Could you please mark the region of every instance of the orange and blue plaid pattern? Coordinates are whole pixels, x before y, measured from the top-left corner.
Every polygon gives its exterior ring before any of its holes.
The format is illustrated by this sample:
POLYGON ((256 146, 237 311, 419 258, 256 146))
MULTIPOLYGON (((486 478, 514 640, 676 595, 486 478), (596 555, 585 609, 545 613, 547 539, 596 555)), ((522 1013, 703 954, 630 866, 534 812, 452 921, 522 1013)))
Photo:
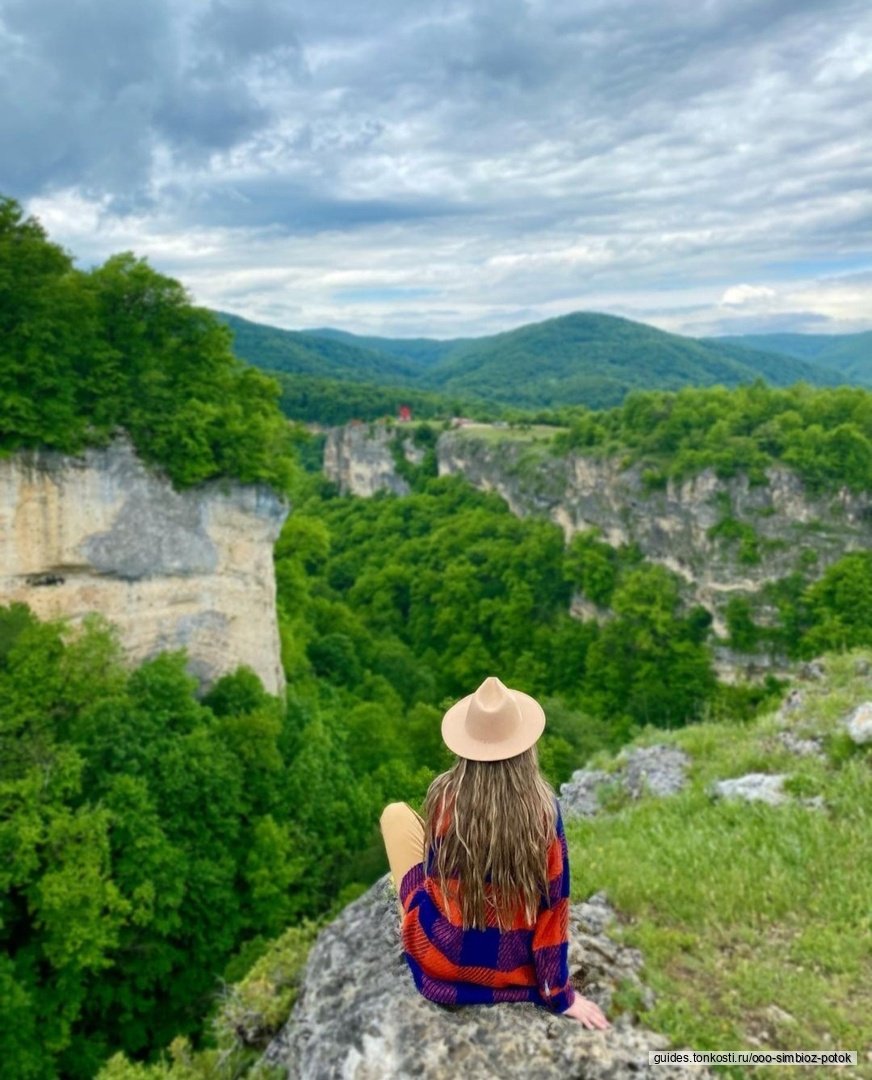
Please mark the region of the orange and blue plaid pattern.
POLYGON ((557 826, 548 851, 549 896, 541 898, 538 916, 533 924, 526 921, 520 908, 510 928, 499 929, 493 909, 488 907, 485 929, 463 928, 457 893, 459 884, 455 878, 446 897, 431 873, 435 857, 431 848, 426 865, 418 863, 403 876, 398 893, 403 906, 402 939, 404 953, 418 991, 431 1001, 448 1005, 532 1002, 557 1013, 568 1009, 576 996, 568 975, 568 926, 570 879, 568 853, 559 801, 557 805, 557 826))

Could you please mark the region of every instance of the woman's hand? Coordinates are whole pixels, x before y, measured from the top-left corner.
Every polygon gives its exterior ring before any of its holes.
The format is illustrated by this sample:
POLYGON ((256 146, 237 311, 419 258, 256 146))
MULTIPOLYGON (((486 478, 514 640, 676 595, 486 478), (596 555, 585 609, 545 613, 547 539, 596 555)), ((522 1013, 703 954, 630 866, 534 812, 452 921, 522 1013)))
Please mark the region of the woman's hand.
POLYGON ((609 1022, 595 1002, 582 996, 576 991, 573 1004, 560 1015, 572 1018, 582 1023, 588 1028, 603 1029, 610 1027, 609 1022))

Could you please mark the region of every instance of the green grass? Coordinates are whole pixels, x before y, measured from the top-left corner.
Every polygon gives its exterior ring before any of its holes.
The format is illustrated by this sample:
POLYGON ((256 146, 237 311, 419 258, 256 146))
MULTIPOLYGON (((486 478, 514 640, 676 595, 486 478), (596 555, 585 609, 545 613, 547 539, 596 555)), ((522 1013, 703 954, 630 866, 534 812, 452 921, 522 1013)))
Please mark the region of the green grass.
MULTIPOLYGON (((653 1007, 640 1015, 644 1023, 671 1036, 674 1044, 699 1049, 855 1049, 861 1053, 856 1075, 872 1075, 872 1061, 865 1058, 872 1034, 872 753, 854 746, 839 732, 839 721, 857 704, 872 697, 872 679, 854 675, 855 660, 872 655, 868 649, 826 656, 827 680, 803 685, 804 704, 789 715, 789 728, 799 736, 823 735, 826 759, 802 758, 784 749, 775 737, 780 725, 774 711, 745 726, 705 723, 674 732, 645 731, 635 745, 659 742, 681 746, 692 758, 687 788, 673 797, 640 799, 597 818, 566 822, 576 901, 604 888, 622 918, 616 936, 644 952, 644 978, 657 994, 653 1007), (752 771, 789 773, 793 802, 779 807, 714 799, 706 792, 711 781, 752 771), (827 807, 822 811, 803 807, 797 797, 821 793, 827 807), (794 1019, 774 1019, 766 1011, 773 1004, 794 1019)), ((815 1078, 825 1073, 806 1066, 757 1067, 754 1076, 815 1078)), ((722 1068, 723 1075, 748 1075, 722 1068)))
POLYGON ((566 432, 567 428, 541 424, 527 425, 520 427, 496 427, 490 424, 480 423, 473 423, 454 430, 473 436, 478 440, 494 443, 510 440, 514 442, 548 442, 557 432, 566 432))

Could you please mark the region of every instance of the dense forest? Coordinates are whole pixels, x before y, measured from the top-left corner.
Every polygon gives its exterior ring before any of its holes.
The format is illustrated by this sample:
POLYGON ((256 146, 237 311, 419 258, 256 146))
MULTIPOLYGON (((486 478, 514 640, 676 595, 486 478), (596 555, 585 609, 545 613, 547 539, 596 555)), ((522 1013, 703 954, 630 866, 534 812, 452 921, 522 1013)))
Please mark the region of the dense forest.
MULTIPOLYGON (((450 762, 438 732, 443 709, 491 673, 541 698, 549 715, 540 760, 555 786, 601 748, 615 749, 644 728, 677 728, 711 716, 741 726, 780 691, 778 682, 727 686, 714 677, 710 613, 688 601, 681 578, 644 560, 635 546, 612 547, 593 529, 567 543, 550 522, 514 517, 500 498, 420 467, 408 497, 345 498, 319 473, 314 437, 281 416, 279 384, 233 357, 227 328, 190 302, 181 286, 126 253, 85 274, 9 199, 0 212, 0 447, 5 454, 34 445, 69 451, 106 440, 118 426, 129 430, 143 456, 184 486, 220 475, 275 484, 294 504, 275 547, 279 623, 288 689, 284 699, 269 696, 251 670, 240 668, 200 695, 182 651, 166 652, 133 668, 125 663, 113 628, 95 614, 76 630, 62 621, 38 621, 24 604, 0 607, 0 1054, 6 1073, 27 1080, 91 1077, 117 1049, 139 1061, 151 1059, 178 1034, 206 1046, 223 985, 248 971, 288 927, 308 926, 336 912, 386 870, 377 817, 385 802, 401 798, 419 806, 429 783, 450 762), (577 592, 611 614, 602 622, 573 619, 567 608, 577 592)), ((778 438, 823 424, 825 440, 844 425, 845 475, 829 462, 819 479, 862 480, 869 429, 869 395, 862 392, 748 389, 633 395, 617 412, 577 414, 564 439, 573 448, 611 445, 699 463, 719 451, 723 467, 759 466, 748 446, 784 457, 803 441, 778 438)), ((815 578, 811 569, 772 586, 779 622, 762 628, 740 603, 730 611, 729 642, 738 648, 775 648, 798 658, 872 641, 872 553, 851 553, 815 578)))
POLYGON ((621 406, 606 410, 577 410, 568 418, 569 430, 555 435, 556 452, 577 450, 587 454, 620 455, 626 462, 643 461, 650 465, 645 478, 653 486, 663 485, 668 478, 688 475, 710 466, 723 478, 745 471, 751 483, 765 483, 764 467, 777 460, 797 471, 812 493, 845 486, 856 492, 872 488, 872 393, 859 387, 815 388, 801 381, 787 388, 770 388, 758 379, 732 390, 722 387, 684 388, 676 392, 631 392, 621 406))

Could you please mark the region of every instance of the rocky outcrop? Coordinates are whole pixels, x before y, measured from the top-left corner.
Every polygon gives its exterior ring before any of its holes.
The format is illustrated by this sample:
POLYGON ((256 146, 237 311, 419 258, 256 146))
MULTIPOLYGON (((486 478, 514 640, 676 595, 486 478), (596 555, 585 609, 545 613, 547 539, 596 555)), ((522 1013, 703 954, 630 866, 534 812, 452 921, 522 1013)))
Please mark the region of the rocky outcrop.
MULTIPOLYGON (((367 497, 381 490, 403 495, 410 493, 410 484, 397 472, 397 462, 392 445, 398 434, 392 425, 375 422, 368 424, 353 422, 346 426, 329 429, 324 450, 324 470, 329 479, 336 483, 341 493, 367 497)), ((403 456, 410 464, 419 465, 424 452, 414 445, 410 436, 404 437, 401 429, 398 443, 403 456)))
POLYGON ((865 702, 860 705, 843 721, 845 729, 853 742, 858 745, 867 745, 872 743, 872 702, 865 702))
POLYGON ((601 810, 601 793, 612 787, 620 788, 633 800, 647 795, 666 796, 682 791, 687 781, 687 771, 691 759, 681 748, 661 744, 645 747, 622 748, 615 759, 616 768, 612 772, 596 769, 578 769, 560 788, 561 806, 566 817, 592 817, 601 810))
POLYGON ((214 480, 179 493, 165 476, 143 465, 126 435, 119 435, 108 448, 91 448, 76 456, 45 450, 21 451, 0 461, 0 603, 26 602, 40 618, 68 617, 75 625, 87 612, 98 611, 116 626, 129 661, 138 662, 164 649, 188 648, 189 669, 205 688, 219 676, 241 664, 251 666, 270 693, 280 693, 284 686, 276 615, 273 546, 290 508, 270 487, 214 480))
POLYGON ((711 1076, 701 1065, 663 1063, 648 1065, 648 1051, 669 1049, 669 1039, 640 1025, 636 1012, 613 1008, 613 992, 623 982, 622 1000, 633 998, 646 1008, 654 1002, 653 992, 639 978, 643 960, 639 951, 614 942, 607 934, 616 917, 603 892, 571 907, 570 969, 576 989, 599 1004, 612 1024, 606 1031, 592 1029, 531 1004, 453 1007, 438 1006, 419 995, 401 950, 396 897, 387 874, 321 932, 309 956, 296 1004, 286 1025, 269 1045, 261 1062, 282 1068, 289 1080, 408 1080, 414 1076, 421 1080, 519 1078, 526 1080, 622 1080, 629 1077, 661 1080, 711 1076))

